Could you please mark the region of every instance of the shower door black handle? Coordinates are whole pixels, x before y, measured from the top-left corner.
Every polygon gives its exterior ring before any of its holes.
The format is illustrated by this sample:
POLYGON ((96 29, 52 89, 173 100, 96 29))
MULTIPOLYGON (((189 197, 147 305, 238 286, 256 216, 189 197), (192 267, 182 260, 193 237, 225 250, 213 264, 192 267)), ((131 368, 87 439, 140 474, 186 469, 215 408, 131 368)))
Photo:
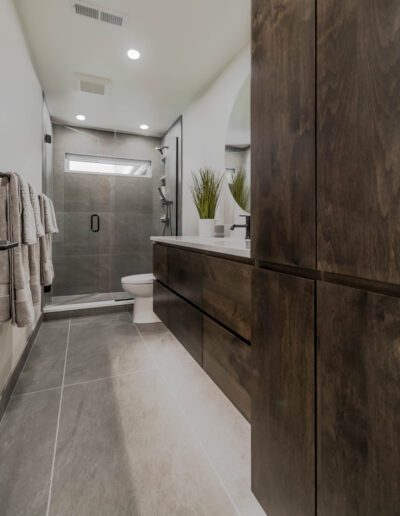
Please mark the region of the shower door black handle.
POLYGON ((91 217, 91 231, 94 232, 99 232, 100 228, 100 219, 99 215, 95 214, 92 214, 91 217))

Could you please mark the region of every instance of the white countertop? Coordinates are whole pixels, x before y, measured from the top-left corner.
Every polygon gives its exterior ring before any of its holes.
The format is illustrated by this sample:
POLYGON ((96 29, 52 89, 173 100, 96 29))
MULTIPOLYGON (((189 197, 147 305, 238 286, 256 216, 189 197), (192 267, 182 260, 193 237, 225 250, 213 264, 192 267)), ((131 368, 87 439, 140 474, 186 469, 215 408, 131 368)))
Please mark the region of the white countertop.
POLYGON ((223 238, 212 237, 206 238, 195 236, 152 236, 151 239, 154 242, 169 244, 187 248, 197 249, 207 251, 246 258, 250 258, 250 242, 243 239, 223 238))

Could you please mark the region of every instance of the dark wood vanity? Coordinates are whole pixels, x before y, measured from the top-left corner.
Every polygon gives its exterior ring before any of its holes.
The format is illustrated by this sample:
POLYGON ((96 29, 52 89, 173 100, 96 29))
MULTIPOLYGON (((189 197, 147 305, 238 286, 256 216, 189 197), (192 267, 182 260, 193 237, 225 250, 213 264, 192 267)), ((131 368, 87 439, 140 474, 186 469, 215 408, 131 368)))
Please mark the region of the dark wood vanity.
POLYGON ((227 256, 218 256, 198 250, 188 249, 162 243, 154 243, 153 248, 154 294, 154 311, 175 336, 249 421, 251 412, 250 385, 253 377, 251 361, 251 280, 252 266, 250 260, 227 256))

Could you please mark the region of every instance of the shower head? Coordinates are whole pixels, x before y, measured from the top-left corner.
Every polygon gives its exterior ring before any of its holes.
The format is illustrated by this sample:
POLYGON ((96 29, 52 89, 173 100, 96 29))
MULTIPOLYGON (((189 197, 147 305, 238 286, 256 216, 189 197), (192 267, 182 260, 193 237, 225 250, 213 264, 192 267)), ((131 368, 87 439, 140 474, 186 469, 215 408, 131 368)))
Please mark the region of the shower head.
POLYGON ((170 148, 166 145, 161 147, 156 147, 155 150, 156 150, 162 155, 160 156, 164 156, 164 151, 170 148))

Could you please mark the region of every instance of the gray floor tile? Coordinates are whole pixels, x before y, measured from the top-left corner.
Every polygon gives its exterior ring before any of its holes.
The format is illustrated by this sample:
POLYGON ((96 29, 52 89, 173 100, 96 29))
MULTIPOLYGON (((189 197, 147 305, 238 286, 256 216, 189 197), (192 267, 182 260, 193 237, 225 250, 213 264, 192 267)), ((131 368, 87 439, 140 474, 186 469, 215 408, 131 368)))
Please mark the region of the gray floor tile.
POLYGON ((0 426, 0 512, 2 516, 44 516, 46 512, 58 413, 60 389, 12 398, 0 426))
POLYGON ((64 393, 50 513, 59 516, 120 516, 230 516, 236 514, 234 508, 183 415, 157 371, 150 371, 65 388, 64 393))
POLYGON ((251 491, 251 426, 196 362, 184 362, 177 367, 164 369, 162 373, 174 395, 183 408, 193 428, 240 512, 244 516, 263 516, 265 513, 251 491))
POLYGON ((154 367, 154 363, 137 330, 133 325, 126 311, 119 313, 72 319, 66 368, 65 384, 75 383, 122 374, 133 371, 147 369, 154 367))
POLYGON ((183 362, 193 362, 193 358, 164 325, 163 323, 155 323, 151 324, 138 324, 136 325, 148 348, 153 356, 153 358, 159 367, 164 367, 173 366, 183 362))
POLYGON ((12 395, 17 395, 61 386, 62 380, 68 333, 69 319, 62 319, 64 320, 48 321, 44 322, 40 330, 28 359, 14 391, 12 395))

